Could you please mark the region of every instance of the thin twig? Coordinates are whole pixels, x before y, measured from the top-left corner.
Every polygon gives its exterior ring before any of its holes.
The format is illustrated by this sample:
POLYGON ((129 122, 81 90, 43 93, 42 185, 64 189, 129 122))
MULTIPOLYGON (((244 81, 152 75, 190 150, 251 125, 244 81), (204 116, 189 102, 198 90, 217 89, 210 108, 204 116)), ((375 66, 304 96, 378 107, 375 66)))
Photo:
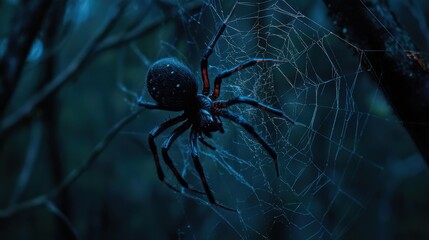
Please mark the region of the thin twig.
POLYGON ((119 132, 125 126, 131 121, 138 116, 138 114, 145 108, 142 108, 135 111, 126 117, 121 120, 113 126, 105 136, 94 148, 86 160, 82 162, 80 166, 76 168, 63 179, 63 181, 54 188, 48 192, 44 194, 38 196, 26 201, 16 204, 10 206, 4 209, 0 209, 0 218, 10 216, 16 212, 35 207, 45 204, 53 197, 72 184, 85 172, 90 168, 98 157, 102 153, 112 140, 119 132))
POLYGON ((42 124, 38 121, 34 121, 32 126, 31 135, 26 156, 14 190, 9 200, 9 205, 13 205, 19 198, 25 189, 28 183, 28 181, 32 172, 35 161, 38 155, 38 151, 40 150, 40 146, 42 134, 42 124))
POLYGON ((68 217, 51 201, 48 200, 45 204, 45 205, 49 211, 53 213, 55 215, 62 220, 72 234, 73 234, 74 238, 78 240, 81 239, 76 228, 72 223, 68 217))

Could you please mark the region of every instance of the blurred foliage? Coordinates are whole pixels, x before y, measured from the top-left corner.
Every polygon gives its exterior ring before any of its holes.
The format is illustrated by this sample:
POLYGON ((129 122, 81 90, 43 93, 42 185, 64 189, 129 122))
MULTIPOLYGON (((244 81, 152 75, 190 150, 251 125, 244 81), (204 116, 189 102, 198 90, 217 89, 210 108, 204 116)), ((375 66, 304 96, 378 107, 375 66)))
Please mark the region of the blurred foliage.
MULTIPOLYGON (((180 11, 177 16, 159 25, 152 31, 129 44, 104 52, 88 62, 71 83, 62 88, 51 101, 55 103, 50 112, 54 126, 47 124, 43 111, 33 114, 31 123, 27 122, 11 133, 0 144, 0 209, 7 207, 16 188, 17 179, 29 158, 35 157, 28 184, 17 201, 28 199, 50 190, 89 155, 96 144, 117 121, 131 112, 134 98, 123 91, 123 84, 130 92, 141 94, 145 86, 145 76, 149 63, 166 56, 174 56, 182 60, 199 76, 199 59, 205 47, 219 23, 210 6, 203 2, 197 11, 189 12, 185 1, 153 1, 135 0, 110 34, 120 34, 136 24, 151 21, 172 11, 180 11), (27 155, 37 141, 40 146, 31 157, 27 155), (60 153, 55 158, 53 152, 60 153)), ((159 182, 147 143, 148 131, 177 113, 153 111, 145 113, 126 127, 99 158, 94 166, 61 194, 53 200, 66 216, 69 223, 43 206, 23 211, 6 218, 0 218, 0 239, 74 239, 73 230, 83 239, 216 239, 220 238, 237 239, 240 235, 228 224, 241 221, 232 213, 220 213, 196 200, 174 192, 159 182)), ((360 75, 360 90, 357 104, 373 106, 368 113, 375 117, 366 125, 358 151, 361 155, 383 167, 382 171, 355 176, 355 193, 365 192, 366 188, 377 189, 369 197, 361 200, 367 205, 356 215, 356 219, 341 236, 347 239, 404 239, 412 236, 416 239, 428 238, 427 201, 429 191, 428 172, 413 144, 385 101, 368 77, 360 75)), ((53 45, 42 44, 45 34, 39 35, 26 65, 17 90, 6 113, 10 113, 41 88, 44 60, 51 55, 55 58, 55 75, 61 72, 90 39, 116 1, 69 0, 63 18, 57 22, 59 29, 57 39, 53 45)), ((400 21, 422 51, 422 55, 427 59, 428 47, 426 22, 429 9, 429 1, 398 1, 390 0, 391 4, 400 21)), ((215 196, 230 204, 242 190, 233 188, 236 184, 223 178, 226 172, 206 161, 206 167, 215 196)), ((272 239, 286 237, 305 238, 305 233, 296 236, 286 230, 294 219, 276 218, 269 209, 266 216, 255 220, 272 239)), ((14 14, 26 1, 0 1, 0 55, 3 54, 9 32, 14 24, 14 14)), ((289 1, 294 8, 323 26, 333 26, 321 1, 296 1, 289 1)), ((213 138, 232 154, 245 159, 254 155, 237 135, 238 131, 231 124, 226 135, 213 138)), ((338 45, 334 51, 346 69, 356 65, 356 58, 348 47, 338 45)), ((179 165, 187 164, 187 140, 184 136, 172 149, 171 154, 179 165)), ((346 168, 350 166, 345 159, 337 167, 346 168)), ((262 171, 272 175, 271 164, 262 171)), ((192 183, 198 183, 196 176, 189 174, 192 183)), ((285 194, 285 198, 293 202, 293 196, 285 194)), ((249 234, 250 238, 261 238, 256 234, 249 234)), ((262 177, 260 173, 254 176, 256 181, 262 177)), ((319 148, 330 147, 321 142, 319 148)), ((208 153, 202 160, 211 160, 208 153)), ((229 3, 223 3, 224 8, 229 9, 229 3)), ((327 95, 336 93, 327 89, 327 95)), ((269 143, 276 142, 273 135, 269 143)), ((344 210, 346 204, 337 207, 344 210)), ((213 57, 213 65, 218 61, 213 57)))

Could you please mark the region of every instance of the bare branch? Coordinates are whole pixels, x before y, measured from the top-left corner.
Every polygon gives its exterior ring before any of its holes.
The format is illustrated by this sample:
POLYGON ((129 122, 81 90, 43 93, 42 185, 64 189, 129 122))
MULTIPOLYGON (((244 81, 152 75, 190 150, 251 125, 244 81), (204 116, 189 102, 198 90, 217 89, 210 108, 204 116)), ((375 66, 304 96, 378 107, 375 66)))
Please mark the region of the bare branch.
POLYGON ((30 140, 28 146, 27 154, 25 159, 14 190, 9 200, 9 205, 13 205, 19 198, 25 189, 27 185, 29 179, 32 172, 35 161, 38 155, 38 151, 40 150, 40 146, 42 135, 42 124, 38 121, 34 121, 33 123, 30 140))
POLYGON ((45 205, 49 211, 53 213, 55 215, 62 220, 69 230, 73 235, 75 239, 81 239, 77 231, 75 226, 74 226, 66 215, 51 201, 47 201, 45 204, 45 205))
POLYGON ((4 209, 0 209, 0 217, 6 217, 10 216, 19 211, 47 204, 50 199, 58 194, 63 190, 68 187, 72 184, 85 172, 90 168, 99 156, 106 148, 123 127, 124 127, 131 121, 136 118, 139 114, 144 108, 135 111, 126 117, 121 120, 113 126, 105 136, 94 148, 86 160, 82 162, 80 166, 76 168, 63 179, 63 181, 54 188, 48 192, 44 194, 38 196, 26 201, 16 204, 10 206, 4 209))

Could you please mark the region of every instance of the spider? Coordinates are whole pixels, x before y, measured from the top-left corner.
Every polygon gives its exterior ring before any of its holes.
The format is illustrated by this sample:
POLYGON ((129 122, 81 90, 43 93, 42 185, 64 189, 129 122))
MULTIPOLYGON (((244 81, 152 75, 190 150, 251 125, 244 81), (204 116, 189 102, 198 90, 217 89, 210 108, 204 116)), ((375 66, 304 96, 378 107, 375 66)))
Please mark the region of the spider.
POLYGON ((158 177, 162 182, 175 191, 180 192, 177 188, 167 181, 161 166, 155 142, 155 138, 168 128, 183 122, 180 126, 174 129, 162 145, 162 156, 165 163, 175 176, 182 187, 193 192, 205 194, 190 187, 175 167, 168 153, 170 147, 176 139, 188 129, 191 128, 190 139, 191 156, 204 188, 206 196, 211 204, 232 211, 236 210, 222 205, 216 201, 208 185, 198 154, 197 140, 214 151, 216 149, 205 140, 204 136, 211 137, 214 132, 224 133, 221 118, 228 119, 241 126, 260 143, 272 158, 275 166, 277 176, 279 176, 277 154, 255 130, 253 126, 241 116, 226 109, 230 106, 237 104, 247 104, 278 116, 293 124, 292 120, 281 111, 250 98, 241 96, 225 101, 217 100, 220 94, 222 80, 241 70, 259 63, 268 62, 277 62, 284 63, 288 61, 266 58, 252 58, 230 69, 223 71, 215 77, 213 92, 209 96, 210 84, 208 73, 208 61, 218 40, 224 31, 237 5, 236 1, 234 6, 208 45, 200 63, 203 87, 201 94, 197 94, 198 88, 196 78, 189 68, 174 58, 164 58, 157 61, 150 66, 147 75, 147 87, 150 94, 156 103, 144 102, 140 96, 138 100, 138 105, 145 108, 172 111, 183 111, 182 114, 163 123, 151 130, 148 138, 149 144, 155 163, 158 177))

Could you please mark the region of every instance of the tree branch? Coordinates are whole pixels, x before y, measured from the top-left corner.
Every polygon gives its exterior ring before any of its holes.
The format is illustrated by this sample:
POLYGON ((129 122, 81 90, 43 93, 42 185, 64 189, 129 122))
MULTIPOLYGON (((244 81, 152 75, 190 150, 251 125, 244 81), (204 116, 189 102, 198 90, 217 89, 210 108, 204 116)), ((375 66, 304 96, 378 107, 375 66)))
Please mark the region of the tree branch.
POLYGON ((9 200, 9 205, 13 205, 19 198, 26 188, 35 164, 38 154, 40 150, 40 145, 43 134, 42 128, 42 124, 38 121, 34 121, 32 127, 30 139, 28 146, 26 157, 23 163, 23 166, 19 175, 17 181, 15 188, 9 200))
POLYGON ((73 234, 73 238, 78 240, 81 239, 76 228, 72 223, 65 213, 62 212, 52 201, 48 200, 49 201, 46 201, 45 205, 48 210, 59 218, 66 226, 68 230, 69 231, 73 234))
POLYGON ((373 80, 378 84, 415 143, 429 165, 429 76, 426 65, 409 36, 401 27, 385 0, 352 0, 348 1, 336 0, 323 0, 328 8, 330 16, 338 28, 341 36, 357 47, 353 50, 363 51, 366 57, 365 66, 371 69, 373 80))
POLYGON ((86 160, 82 162, 80 166, 75 169, 65 177, 61 183, 60 183, 54 188, 48 192, 23 202, 11 205, 4 209, 0 209, 0 218, 3 217, 3 218, 8 217, 19 211, 39 206, 46 204, 55 196, 75 182, 79 177, 91 167, 99 156, 106 148, 123 127, 124 127, 131 121, 137 117, 145 108, 141 108, 121 120, 113 126, 105 136, 94 148, 86 160))

